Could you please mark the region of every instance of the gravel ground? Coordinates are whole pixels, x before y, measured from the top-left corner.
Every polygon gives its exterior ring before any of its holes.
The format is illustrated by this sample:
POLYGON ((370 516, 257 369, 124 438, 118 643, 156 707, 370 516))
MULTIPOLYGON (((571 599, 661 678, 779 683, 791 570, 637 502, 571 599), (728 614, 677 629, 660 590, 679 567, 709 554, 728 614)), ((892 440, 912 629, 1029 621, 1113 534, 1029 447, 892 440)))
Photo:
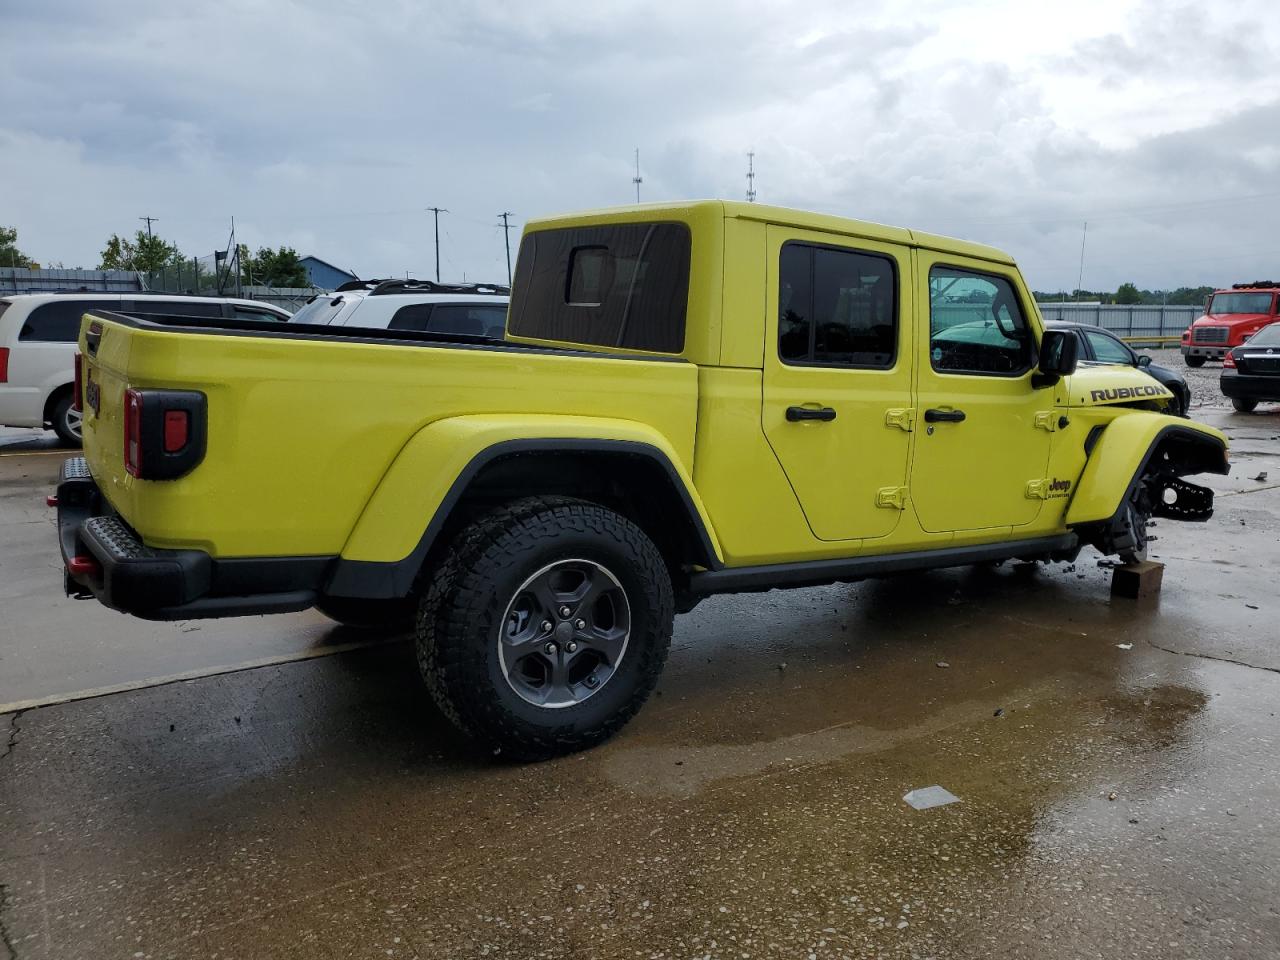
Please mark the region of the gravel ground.
POLYGON ((1210 361, 1200 368, 1187 367, 1178 349, 1156 349, 1138 348, 1138 352, 1150 355, 1155 363, 1181 373, 1191 389, 1192 397, 1192 410, 1199 408, 1230 408, 1230 401, 1220 392, 1219 379, 1221 375, 1221 362, 1210 361))

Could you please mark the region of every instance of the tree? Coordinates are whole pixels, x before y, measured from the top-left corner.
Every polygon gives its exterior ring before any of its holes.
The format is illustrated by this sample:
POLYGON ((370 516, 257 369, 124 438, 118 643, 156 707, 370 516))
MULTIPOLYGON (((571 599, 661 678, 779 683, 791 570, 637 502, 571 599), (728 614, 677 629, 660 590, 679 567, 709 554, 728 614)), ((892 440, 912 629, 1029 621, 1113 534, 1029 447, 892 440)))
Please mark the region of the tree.
POLYGON ((40 265, 28 257, 17 248, 17 227, 0 227, 0 266, 38 269, 40 265))
POLYGON ((177 246, 157 236, 150 235, 139 229, 132 240, 112 233, 102 253, 99 270, 125 270, 152 273, 185 260, 177 246))
POLYGON ((280 287, 307 287, 311 283, 296 251, 290 247, 282 246, 274 250, 265 247, 259 248, 255 256, 249 257, 247 248, 242 247, 241 258, 242 283, 262 284, 280 287))
POLYGON ((1130 282, 1121 284, 1117 291, 1114 300, 1115 304, 1128 305, 1139 304, 1143 302, 1143 298, 1136 285, 1130 282))

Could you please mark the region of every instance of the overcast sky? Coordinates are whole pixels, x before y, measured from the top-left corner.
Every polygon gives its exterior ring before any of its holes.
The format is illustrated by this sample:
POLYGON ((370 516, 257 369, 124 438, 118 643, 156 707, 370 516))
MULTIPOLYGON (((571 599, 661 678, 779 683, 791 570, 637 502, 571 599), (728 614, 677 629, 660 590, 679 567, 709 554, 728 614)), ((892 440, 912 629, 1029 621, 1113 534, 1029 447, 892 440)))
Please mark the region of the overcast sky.
POLYGON ((754 150, 759 200, 940 232, 996 244, 1013 253, 1036 288, 1075 287, 1083 221, 1089 220, 1083 284, 1112 290, 1125 279, 1150 288, 1266 278, 1280 274, 1280 38, 1274 2, 1242 0, 1183 3, 1076 0, 1070 3, 810 0, 750 5, 702 0, 351 3, 347 0, 111 0, 0 0, 0 223, 17 225, 22 249, 40 262, 94 267, 107 235, 137 229, 143 214, 190 255, 223 247, 233 213, 242 243, 292 246, 367 276, 434 275, 430 205, 440 206, 444 279, 506 279, 500 211, 525 217, 632 201, 633 150, 640 147, 644 200, 744 197, 747 150, 754 150))

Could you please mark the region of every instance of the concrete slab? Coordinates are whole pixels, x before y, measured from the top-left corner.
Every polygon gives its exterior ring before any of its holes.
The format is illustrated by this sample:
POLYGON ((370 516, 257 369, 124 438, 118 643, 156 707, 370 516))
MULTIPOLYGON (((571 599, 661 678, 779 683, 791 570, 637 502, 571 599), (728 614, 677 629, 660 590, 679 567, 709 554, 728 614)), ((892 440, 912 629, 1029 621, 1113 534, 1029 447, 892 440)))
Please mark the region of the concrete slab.
MULTIPOLYGON (((672 656, 655 698, 617 739, 591 753, 523 768, 477 759, 430 708, 406 643, 174 684, 0 716, 0 941, 15 958, 259 957, 699 957, 1198 958, 1274 958, 1280 950, 1280 837, 1273 827, 1280 800, 1280 655, 1274 575, 1280 561, 1280 490, 1231 484, 1272 453, 1261 445, 1220 483, 1219 516, 1206 525, 1159 523, 1156 559, 1167 564, 1163 592, 1152 607, 1110 601, 1107 571, 1086 553, 1073 567, 1026 565, 938 572, 894 581, 710 600, 679 621, 672 656), (911 789, 940 783, 964 801, 919 813, 901 801, 911 789)), ((4 613, 25 602, 28 643, 72 671, 76 625, 50 626, 37 572, 4 597, 4 613)), ((144 657, 127 635, 115 635, 90 674, 144 657)), ((149 639, 191 658, 212 635, 179 631, 149 639)), ((281 617, 254 626, 276 644, 296 621, 281 617)), ((33 508, 0 506, 18 530, 33 508)), ((17 552, 34 563, 35 534, 17 552)), ((21 644, 10 636, 0 650, 12 657, 21 644)))

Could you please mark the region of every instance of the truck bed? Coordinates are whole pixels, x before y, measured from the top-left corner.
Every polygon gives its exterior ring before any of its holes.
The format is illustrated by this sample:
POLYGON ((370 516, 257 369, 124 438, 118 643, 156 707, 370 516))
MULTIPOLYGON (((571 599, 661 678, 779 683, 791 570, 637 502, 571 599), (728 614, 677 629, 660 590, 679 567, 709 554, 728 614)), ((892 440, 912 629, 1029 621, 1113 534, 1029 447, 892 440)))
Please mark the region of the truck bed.
MULTIPOLYGON (((341 555, 363 510, 405 445, 421 430, 456 417, 552 415, 631 418, 643 410, 646 425, 657 428, 683 466, 691 471, 697 406, 697 366, 670 358, 611 355, 457 335, 149 315, 145 318, 105 312, 88 314, 79 346, 86 359, 86 388, 99 398, 99 410, 85 409, 84 446, 89 469, 111 507, 152 547, 200 549, 214 558, 341 555), (123 395, 130 387, 198 391, 207 398, 207 451, 202 463, 187 475, 171 481, 137 480, 124 470, 123 395)), ((405 526, 420 533, 430 516, 413 516, 416 504, 406 503, 405 526)))

